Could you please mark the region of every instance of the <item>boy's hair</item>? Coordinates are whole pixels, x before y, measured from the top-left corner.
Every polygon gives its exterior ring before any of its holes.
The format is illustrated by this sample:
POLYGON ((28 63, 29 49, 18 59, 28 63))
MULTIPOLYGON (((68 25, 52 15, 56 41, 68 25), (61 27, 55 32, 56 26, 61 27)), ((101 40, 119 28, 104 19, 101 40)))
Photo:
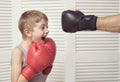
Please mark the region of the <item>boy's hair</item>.
POLYGON ((21 15, 21 16, 19 20, 19 25, 18 26, 23 38, 26 38, 26 35, 24 33, 24 29, 34 30, 33 29, 33 28, 35 25, 35 24, 39 22, 43 19, 46 21, 48 21, 48 20, 47 16, 43 13, 39 11, 35 10, 29 10, 25 12, 21 15))

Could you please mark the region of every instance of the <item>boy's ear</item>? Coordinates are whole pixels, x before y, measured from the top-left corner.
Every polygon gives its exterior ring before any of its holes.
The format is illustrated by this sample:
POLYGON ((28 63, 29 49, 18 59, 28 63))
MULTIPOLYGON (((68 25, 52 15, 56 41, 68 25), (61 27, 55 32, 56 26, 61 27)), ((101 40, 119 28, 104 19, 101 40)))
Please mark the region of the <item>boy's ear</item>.
POLYGON ((27 37, 30 37, 32 32, 32 31, 28 29, 24 29, 24 32, 27 37))

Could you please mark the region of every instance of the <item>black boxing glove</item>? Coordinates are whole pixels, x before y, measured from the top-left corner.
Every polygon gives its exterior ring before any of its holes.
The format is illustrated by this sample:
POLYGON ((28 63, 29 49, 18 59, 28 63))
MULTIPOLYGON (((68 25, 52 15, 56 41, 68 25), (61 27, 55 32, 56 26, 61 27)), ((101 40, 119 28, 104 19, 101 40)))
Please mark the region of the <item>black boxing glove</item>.
POLYGON ((62 25, 62 28, 64 32, 69 32, 73 33, 78 31, 87 30, 96 30, 96 24, 97 16, 91 15, 84 15, 82 12, 78 11, 67 10, 67 11, 62 12, 62 21, 61 19, 62 23, 61 21, 62 25))

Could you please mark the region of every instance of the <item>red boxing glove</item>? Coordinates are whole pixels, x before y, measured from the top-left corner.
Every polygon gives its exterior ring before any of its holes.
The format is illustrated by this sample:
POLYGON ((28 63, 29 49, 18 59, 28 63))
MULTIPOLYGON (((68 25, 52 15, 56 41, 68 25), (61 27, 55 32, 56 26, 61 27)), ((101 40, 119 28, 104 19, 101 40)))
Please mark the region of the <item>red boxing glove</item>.
POLYGON ((49 66, 42 71, 42 72, 44 75, 48 75, 51 71, 52 70, 52 66, 53 65, 49 66))
POLYGON ((45 41, 45 46, 48 48, 52 55, 53 59, 51 65, 44 69, 42 72, 44 75, 47 75, 51 72, 52 68, 53 65, 52 65, 54 61, 56 54, 56 45, 54 41, 50 38, 46 38, 45 41))
MULTIPOLYGON (((53 57, 54 58, 55 58, 56 54, 56 45, 54 41, 50 38, 46 38, 45 41, 45 45, 48 49, 52 55, 53 57)), ((54 60, 55 59, 53 59, 53 60, 54 60)))
POLYGON ((37 43, 33 43, 30 47, 28 51, 27 61, 27 65, 26 66, 22 71, 22 75, 28 80, 32 79, 35 74, 40 72, 44 70, 46 67, 50 66, 53 61, 53 58, 51 53, 45 45, 44 43, 38 42, 37 43))

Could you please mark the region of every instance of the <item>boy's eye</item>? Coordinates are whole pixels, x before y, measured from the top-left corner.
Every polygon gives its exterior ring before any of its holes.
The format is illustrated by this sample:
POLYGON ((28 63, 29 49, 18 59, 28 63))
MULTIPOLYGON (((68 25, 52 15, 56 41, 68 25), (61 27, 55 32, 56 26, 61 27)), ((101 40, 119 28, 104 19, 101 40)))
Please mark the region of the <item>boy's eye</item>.
POLYGON ((49 28, 48 27, 47 25, 43 25, 39 27, 39 29, 44 30, 45 28, 49 28))
POLYGON ((44 30, 45 27, 43 25, 41 29, 44 30))
POLYGON ((39 29, 44 30, 46 28, 44 26, 40 26, 39 29))
POLYGON ((48 28, 48 26, 42 26, 41 29, 44 30, 46 28, 48 28))

